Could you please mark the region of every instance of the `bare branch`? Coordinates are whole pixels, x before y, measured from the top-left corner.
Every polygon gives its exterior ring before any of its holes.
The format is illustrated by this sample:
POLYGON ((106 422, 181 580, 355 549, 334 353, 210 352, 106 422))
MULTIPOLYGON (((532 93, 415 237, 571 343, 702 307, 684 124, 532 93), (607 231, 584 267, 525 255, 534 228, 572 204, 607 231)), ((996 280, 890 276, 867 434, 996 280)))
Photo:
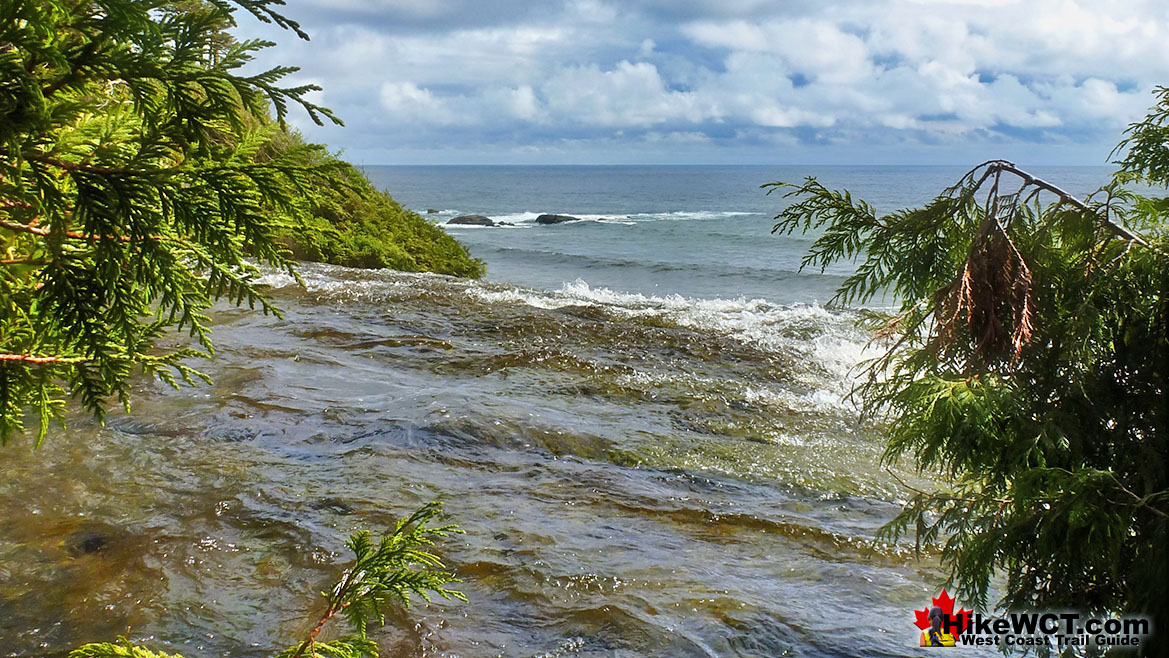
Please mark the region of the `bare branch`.
POLYGON ((1049 192, 1056 195, 1063 202, 1082 210, 1096 215, 1104 226, 1117 236, 1145 247, 1160 251, 1152 246, 1141 236, 1114 222, 1106 215, 1102 216, 1087 204, 1065 190, 1057 186, 1016 167, 1012 162, 999 160, 988 163, 988 170, 1003 171, 1011 173, 1024 180, 1024 187, 1029 185, 1049 192))

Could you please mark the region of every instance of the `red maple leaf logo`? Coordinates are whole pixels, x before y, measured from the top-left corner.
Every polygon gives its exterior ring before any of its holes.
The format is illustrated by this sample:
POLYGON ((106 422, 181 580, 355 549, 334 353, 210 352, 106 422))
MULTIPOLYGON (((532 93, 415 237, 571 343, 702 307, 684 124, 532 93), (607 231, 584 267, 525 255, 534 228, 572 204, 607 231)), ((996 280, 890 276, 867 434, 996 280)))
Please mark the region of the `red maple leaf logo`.
MULTIPOLYGON (((949 619, 956 618, 953 611, 955 599, 949 596, 944 588, 939 596, 932 598, 932 606, 938 606, 949 619)), ((929 607, 921 610, 915 610, 915 625, 922 630, 930 629, 929 614, 929 607)), ((959 625, 958 632, 960 633, 970 626, 970 620, 972 612, 962 607, 956 615, 959 625)))

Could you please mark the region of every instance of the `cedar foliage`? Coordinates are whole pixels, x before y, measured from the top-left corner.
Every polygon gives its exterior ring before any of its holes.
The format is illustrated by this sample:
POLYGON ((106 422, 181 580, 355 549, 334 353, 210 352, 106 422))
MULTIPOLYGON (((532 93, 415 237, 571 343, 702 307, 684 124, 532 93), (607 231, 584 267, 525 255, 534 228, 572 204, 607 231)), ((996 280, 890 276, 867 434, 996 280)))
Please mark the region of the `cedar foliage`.
MULTIPOLYGON (((293 265, 275 235, 305 216, 303 197, 313 189, 338 184, 335 163, 312 164, 312 147, 299 146, 268 160, 254 157, 269 139, 269 129, 254 119, 271 105, 282 123, 291 104, 300 105, 315 122, 338 121, 329 111, 305 99, 312 86, 281 87, 280 80, 295 68, 278 67, 252 75, 239 72, 268 41, 223 42, 219 37, 234 21, 231 5, 223 0, 201 3, 180 11, 166 0, 7 0, 0 9, 0 239, 6 249, 0 265, 0 443, 23 430, 27 408, 39 419, 38 442, 43 440, 50 420, 62 416, 66 394, 80 399, 83 407, 100 419, 111 396, 128 405, 127 379, 135 366, 173 385, 203 376, 183 361, 213 352, 204 311, 220 297, 274 311, 254 286, 255 261, 293 271, 293 265), (189 331, 197 347, 161 353, 154 343, 170 327, 189 331)), ((302 34, 298 26, 275 11, 279 0, 240 0, 236 4, 263 21, 274 22, 302 34)))
POLYGON ((235 41, 228 32, 239 10, 307 38, 297 23, 277 12, 284 0, 4 0, 0 5, 0 329, 0 444, 23 432, 29 419, 36 425, 38 445, 71 396, 100 421, 111 398, 129 406, 128 378, 137 368, 172 385, 206 378, 189 365, 190 359, 213 354, 205 310, 220 299, 276 312, 255 284, 259 264, 295 272, 292 245, 316 260, 478 276, 483 266, 445 233, 403 210, 350 165, 288 133, 284 118, 295 105, 317 123, 341 123, 329 110, 306 100, 315 85, 281 86, 281 79, 298 69, 282 66, 252 74, 242 72, 258 51, 274 44, 260 40, 235 41), (189 331, 192 347, 168 351, 156 350, 156 342, 167 330, 189 331))
MULTIPOLYGON (((327 602, 326 609, 300 642, 277 654, 275 658, 379 658, 378 645, 366 636, 370 621, 384 624, 386 607, 392 605, 409 606, 412 596, 418 596, 429 602, 433 593, 445 599, 467 600, 462 593, 448 588, 450 584, 460 582, 431 551, 434 540, 463 532, 451 523, 432 527, 431 522, 442 515, 442 503, 434 502, 399 520, 391 532, 375 542, 366 530, 351 535, 347 545, 354 555, 354 560, 329 590, 321 593, 327 602), (349 634, 329 641, 318 639, 326 625, 339 614, 348 622, 349 634)), ((93 643, 81 646, 70 653, 68 658, 182 658, 181 656, 158 653, 124 640, 119 643, 93 643)))
POLYGON ((872 206, 810 179, 799 185, 776 183, 764 186, 794 200, 778 217, 773 232, 820 231, 802 265, 821 268, 839 260, 856 259, 859 266, 836 293, 835 303, 862 304, 890 294, 900 308, 874 335, 887 349, 866 365, 856 390, 867 416, 888 424, 887 463, 908 457, 923 471, 941 473, 950 486, 939 492, 915 491, 900 515, 883 530, 886 537, 914 534, 918 547, 939 544, 953 584, 977 607, 988 607, 992 576, 1005 575, 1000 606, 1012 609, 1040 608, 1151 615, 1169 621, 1165 592, 1169 586, 1169 421, 1169 200, 1154 193, 1169 183, 1169 89, 1158 88, 1156 105, 1145 120, 1131 126, 1118 150, 1127 151, 1113 180, 1084 201, 1004 161, 982 163, 924 207, 878 215, 872 206), (1153 195, 1125 187, 1139 183, 1153 195))
MULTIPOLYGON (((292 104, 300 107, 317 123, 341 121, 305 97, 315 86, 280 87, 280 80, 297 69, 281 66, 249 76, 239 70, 270 42, 233 40, 228 33, 238 9, 307 37, 297 23, 277 13, 284 0, 4 0, 0 6, 0 274, 0 444, 23 430, 28 409, 39 419, 38 443, 43 440, 50 421, 63 415, 66 396, 74 396, 100 420, 111 396, 129 405, 128 377, 136 366, 170 384, 207 378, 185 362, 213 352, 205 311, 219 298, 277 312, 255 286, 259 262, 297 275, 286 242, 337 229, 320 226, 316 213, 334 201, 368 194, 372 188, 355 169, 316 146, 288 137, 285 119, 292 104), (154 343, 168 329, 188 330, 195 347, 163 352, 154 343)), ((329 607, 300 643, 281 655, 318 658, 377 658, 377 646, 365 636, 369 621, 383 622, 386 605, 408 605, 412 596, 466 599, 446 586, 458 581, 430 550, 435 540, 460 531, 455 525, 430 525, 442 512, 434 502, 403 519, 378 543, 361 531, 349 539, 356 561, 325 596, 329 607), (317 641, 324 626, 339 612, 349 621, 350 635, 335 640, 317 641)), ((125 642, 89 644, 70 653, 71 658, 176 658, 125 642)))

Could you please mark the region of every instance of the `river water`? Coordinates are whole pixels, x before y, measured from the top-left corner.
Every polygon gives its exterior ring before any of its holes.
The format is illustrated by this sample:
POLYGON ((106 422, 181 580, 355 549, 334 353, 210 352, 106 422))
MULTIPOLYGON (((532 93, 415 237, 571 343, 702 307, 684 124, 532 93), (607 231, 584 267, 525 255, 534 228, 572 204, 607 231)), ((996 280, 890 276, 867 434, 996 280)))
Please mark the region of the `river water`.
MULTIPOLYGON (((517 224, 502 228, 451 228, 490 268, 486 281, 305 264, 303 289, 281 274, 264 279, 284 319, 223 306, 215 312, 216 357, 202 365, 216 384, 177 391, 143 380, 131 414, 114 413, 104 427, 78 416, 36 451, 24 439, 0 450, 0 656, 59 656, 80 642, 111 640, 120 634, 184 656, 268 656, 308 630, 319 611, 320 595, 346 558, 342 542, 356 528, 378 531, 422 503, 439 498, 466 533, 438 546, 471 602, 423 604, 392 614, 374 634, 386 656, 789 656, 906 655, 917 640, 913 609, 924 607, 944 579, 936 557, 873 541, 907 494, 897 480, 930 487, 928 476, 880 467, 881 428, 860 423, 848 394, 857 363, 871 352, 852 312, 823 307, 848 269, 798 273, 807 238, 768 236, 780 199, 763 196, 757 184, 814 173, 875 202, 881 210, 921 202, 962 173, 958 170, 909 168, 370 168, 371 178, 437 221, 472 211, 517 224), (539 212, 575 213, 588 221, 547 227, 531 222, 539 212)), ((1080 193, 1105 179, 1104 169, 1039 170, 1080 193)))

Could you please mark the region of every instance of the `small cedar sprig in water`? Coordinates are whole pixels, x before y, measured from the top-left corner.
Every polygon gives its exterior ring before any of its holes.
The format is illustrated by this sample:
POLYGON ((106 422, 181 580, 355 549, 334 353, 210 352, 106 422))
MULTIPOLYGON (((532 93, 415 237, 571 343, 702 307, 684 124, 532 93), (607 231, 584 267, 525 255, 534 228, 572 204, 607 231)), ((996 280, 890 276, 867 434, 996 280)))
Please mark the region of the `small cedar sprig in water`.
POLYGON ((126 641, 121 644, 113 643, 97 643, 85 645, 71 652, 68 658, 183 658, 175 654, 157 653, 140 646, 133 646, 126 641))
POLYGON ((467 600, 462 593, 445 587, 449 583, 459 582, 452 573, 445 571, 439 558, 426 549, 434 545, 433 538, 463 532, 452 523, 432 528, 426 524, 442 513, 441 502, 431 502, 397 523, 394 531, 385 537, 375 546, 368 531, 361 531, 351 536, 347 544, 354 553, 355 561, 329 592, 321 592, 328 601, 328 608, 302 643, 279 654, 277 658, 299 658, 303 656, 335 658, 359 658, 363 655, 377 656, 376 645, 365 639, 369 620, 384 624, 384 608, 397 602, 408 608, 411 594, 416 594, 430 602, 429 591, 448 599, 467 600), (328 645, 316 642, 316 638, 326 623, 339 613, 343 614, 355 636, 328 645))
MULTIPOLYGON (((392 532, 375 542, 369 532, 363 530, 352 535, 346 543, 356 558, 329 591, 321 593, 328 602, 326 610, 300 642, 277 654, 276 658, 378 658, 378 645, 367 637, 368 623, 373 620, 384 625, 386 608, 397 603, 408 608, 413 594, 429 602, 433 593, 445 599, 467 600, 464 594, 446 586, 459 581, 430 550, 436 539, 464 532, 453 524, 430 526, 431 521, 442 516, 442 502, 436 501, 425 505, 409 516, 399 520, 392 532), (322 630, 338 613, 347 620, 352 634, 331 642, 316 641, 322 630)), ((68 658, 182 658, 181 656, 157 653, 125 641, 121 643, 97 643, 85 645, 71 652, 68 658)))

